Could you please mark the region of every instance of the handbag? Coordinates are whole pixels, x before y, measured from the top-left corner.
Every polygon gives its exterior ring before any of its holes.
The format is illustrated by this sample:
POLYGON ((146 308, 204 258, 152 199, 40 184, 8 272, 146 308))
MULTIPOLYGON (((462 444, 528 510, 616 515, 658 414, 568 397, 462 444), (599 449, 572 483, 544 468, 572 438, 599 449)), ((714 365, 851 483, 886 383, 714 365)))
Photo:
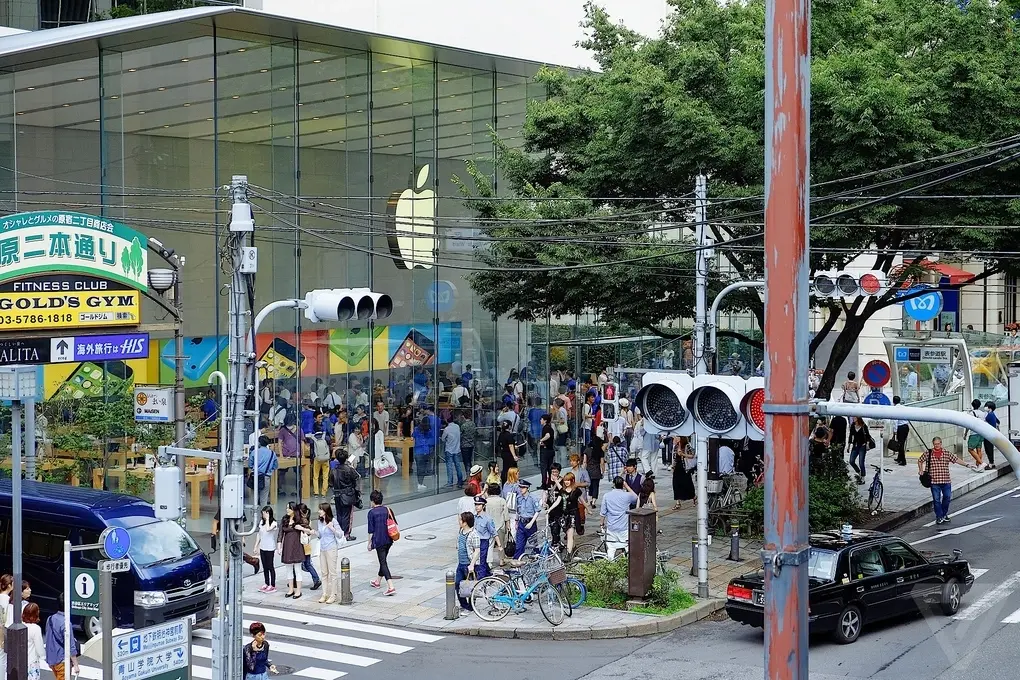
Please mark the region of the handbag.
POLYGON ((504 555, 509 558, 513 558, 516 552, 516 547, 515 543, 508 541, 503 548, 504 555))
POLYGON ((399 527, 391 510, 388 510, 387 528, 387 532, 391 540, 395 542, 400 539, 400 534, 399 527))
POLYGON ((470 598, 472 592, 476 582, 475 581, 471 574, 467 578, 461 581, 458 587, 458 593, 459 597, 466 599, 470 598))
MULTIPOLYGON (((930 488, 932 483, 931 476, 927 464, 924 470, 919 476, 919 481, 921 485, 925 488, 930 488)), ((927 454, 930 455, 930 450, 927 454)))
POLYGON ((555 429, 558 434, 564 434, 568 432, 568 427, 566 423, 561 422, 556 424, 555 429))
POLYGON ((875 448, 876 447, 876 443, 873 437, 869 435, 868 437, 867 444, 868 449, 871 450, 875 448))

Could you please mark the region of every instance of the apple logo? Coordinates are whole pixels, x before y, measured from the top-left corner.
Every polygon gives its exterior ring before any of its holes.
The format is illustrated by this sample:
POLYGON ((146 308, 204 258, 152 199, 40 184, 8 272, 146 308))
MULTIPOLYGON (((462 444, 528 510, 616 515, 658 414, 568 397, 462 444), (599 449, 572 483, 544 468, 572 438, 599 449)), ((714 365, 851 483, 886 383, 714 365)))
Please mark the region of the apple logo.
POLYGON ((431 269, 437 260, 437 245, 435 220, 436 206, 435 192, 431 189, 424 189, 429 178, 430 167, 427 163, 419 170, 414 189, 407 189, 398 194, 394 193, 388 202, 389 213, 393 215, 394 231, 400 233, 388 235, 390 250, 397 267, 403 269, 431 269))

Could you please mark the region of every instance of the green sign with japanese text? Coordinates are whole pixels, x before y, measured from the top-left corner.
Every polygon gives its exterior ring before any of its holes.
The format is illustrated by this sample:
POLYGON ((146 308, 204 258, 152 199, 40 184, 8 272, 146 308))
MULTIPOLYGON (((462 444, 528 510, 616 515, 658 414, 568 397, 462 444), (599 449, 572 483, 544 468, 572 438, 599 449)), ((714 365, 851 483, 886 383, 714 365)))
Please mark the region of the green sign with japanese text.
POLYGON ((118 222, 106 218, 65 211, 38 211, 8 215, 0 218, 0 282, 32 276, 57 273, 76 273, 92 275, 123 283, 142 291, 147 291, 147 240, 144 235, 118 222))

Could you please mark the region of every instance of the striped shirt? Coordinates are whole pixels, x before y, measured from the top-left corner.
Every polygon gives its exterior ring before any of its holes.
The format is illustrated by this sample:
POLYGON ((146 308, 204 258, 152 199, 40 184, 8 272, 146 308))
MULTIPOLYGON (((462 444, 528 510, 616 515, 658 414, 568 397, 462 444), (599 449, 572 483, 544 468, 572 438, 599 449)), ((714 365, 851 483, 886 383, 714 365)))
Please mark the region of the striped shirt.
POLYGON ((949 451, 943 450, 941 456, 935 456, 932 451, 927 451, 920 457, 920 461, 923 467, 926 468, 930 475, 932 484, 951 484, 951 477, 949 467, 950 463, 959 463, 960 461, 955 454, 949 451))

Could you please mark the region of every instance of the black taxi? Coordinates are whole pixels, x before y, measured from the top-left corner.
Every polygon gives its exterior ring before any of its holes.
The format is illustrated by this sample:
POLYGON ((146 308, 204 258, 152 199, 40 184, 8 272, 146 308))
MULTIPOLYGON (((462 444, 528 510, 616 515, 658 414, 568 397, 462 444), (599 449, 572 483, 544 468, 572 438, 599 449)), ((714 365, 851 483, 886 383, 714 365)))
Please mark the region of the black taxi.
MULTIPOLYGON (((938 605, 946 616, 954 615, 959 609, 962 596, 970 590, 974 581, 968 563, 956 549, 952 555, 916 550, 898 537, 880 532, 852 529, 811 534, 809 542, 809 633, 830 633, 838 642, 846 644, 856 641, 864 625, 880 620, 915 612, 932 605, 938 605)), ((764 571, 733 578, 728 585, 726 611, 730 618, 745 625, 764 627, 765 606, 764 571)))

